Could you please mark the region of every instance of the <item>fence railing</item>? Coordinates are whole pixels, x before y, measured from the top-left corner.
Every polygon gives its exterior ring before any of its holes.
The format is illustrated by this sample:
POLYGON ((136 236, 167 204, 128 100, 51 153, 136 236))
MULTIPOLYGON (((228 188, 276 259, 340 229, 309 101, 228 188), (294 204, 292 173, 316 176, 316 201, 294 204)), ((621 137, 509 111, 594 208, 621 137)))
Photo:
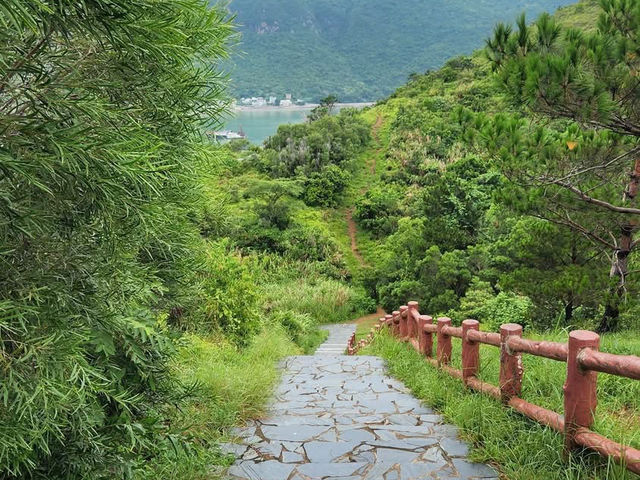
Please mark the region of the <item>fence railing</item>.
POLYGON ((452 376, 463 381, 467 387, 494 397, 524 415, 563 434, 566 453, 579 446, 591 449, 622 464, 631 471, 640 475, 640 450, 620 444, 591 430, 595 418, 597 402, 597 371, 640 381, 640 357, 611 354, 599 351, 600 336, 592 331, 578 330, 570 332, 568 343, 529 340, 522 338, 523 327, 517 324, 505 324, 500 327, 500 333, 481 332, 477 320, 464 320, 461 327, 454 327, 450 318, 438 318, 435 323, 433 317, 419 314, 417 302, 410 302, 390 315, 380 318, 379 323, 366 337, 357 342, 354 334, 349 341, 348 354, 353 355, 374 338, 374 332, 386 327, 398 338, 409 343, 431 363, 452 376), (522 357, 523 353, 567 363, 567 373, 564 385, 564 415, 528 402, 521 398, 523 371, 522 357), (498 387, 478 379, 480 359, 480 343, 500 348, 500 369, 498 387), (451 367, 452 338, 459 338, 462 342, 462 369, 451 367), (434 335, 436 345, 434 354, 434 335))

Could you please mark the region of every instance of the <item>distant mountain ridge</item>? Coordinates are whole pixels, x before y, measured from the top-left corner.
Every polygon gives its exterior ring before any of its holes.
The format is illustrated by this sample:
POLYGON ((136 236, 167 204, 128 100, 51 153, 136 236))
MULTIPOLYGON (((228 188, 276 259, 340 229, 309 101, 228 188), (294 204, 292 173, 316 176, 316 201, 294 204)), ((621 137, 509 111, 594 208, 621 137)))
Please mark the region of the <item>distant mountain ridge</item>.
POLYGON ((512 21, 523 10, 532 18, 544 11, 554 11, 572 0, 403 0, 396 2, 385 0, 232 0, 229 9, 236 14, 243 38, 232 60, 233 94, 238 97, 293 94, 294 98, 317 100, 333 92, 343 101, 367 101, 382 98, 404 83, 409 73, 438 68, 447 58, 468 53, 481 46, 497 21, 512 21))

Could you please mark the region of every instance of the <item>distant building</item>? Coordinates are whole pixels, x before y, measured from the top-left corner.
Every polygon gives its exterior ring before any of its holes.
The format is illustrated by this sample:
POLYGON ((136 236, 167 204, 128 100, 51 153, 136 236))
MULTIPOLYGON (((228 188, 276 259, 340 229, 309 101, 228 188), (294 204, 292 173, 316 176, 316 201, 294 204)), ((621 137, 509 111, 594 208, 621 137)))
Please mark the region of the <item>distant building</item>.
POLYGON ((277 97, 275 96, 270 96, 267 102, 268 105, 275 105, 277 101, 277 97))
POLYGON ((291 101, 292 99, 292 94, 288 93, 285 95, 285 99, 291 101))
POLYGON ((289 107, 293 105, 293 103, 291 100, 291 99, 280 100, 280 106, 283 107, 289 107))
POLYGON ((262 97, 252 98, 252 106, 257 107, 262 107, 266 105, 267 104, 266 100, 262 97))

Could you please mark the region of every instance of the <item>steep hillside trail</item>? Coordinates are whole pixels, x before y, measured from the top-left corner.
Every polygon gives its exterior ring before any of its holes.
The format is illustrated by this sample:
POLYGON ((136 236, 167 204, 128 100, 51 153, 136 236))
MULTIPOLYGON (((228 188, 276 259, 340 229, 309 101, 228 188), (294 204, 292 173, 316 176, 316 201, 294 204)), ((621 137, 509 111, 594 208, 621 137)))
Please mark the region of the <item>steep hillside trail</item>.
MULTIPOLYGON (((373 151, 369 154, 366 163, 366 168, 370 177, 375 177, 377 169, 377 157, 382 154, 383 148, 380 137, 380 131, 384 123, 384 119, 382 115, 378 114, 372 128, 372 136, 374 143, 373 151)), ((344 213, 350 242, 351 251, 361 267, 368 266, 358 247, 357 234, 357 225, 353 218, 355 206, 352 205, 346 208, 344 213)), ((370 182, 365 182, 360 191, 361 194, 365 193, 370 186, 370 182)))
POLYGON ((498 479, 495 469, 467 460, 468 446, 458 438, 457 428, 444 422, 442 417, 420 403, 402 383, 388 376, 383 359, 372 356, 347 356, 343 354, 349 338, 355 330, 355 325, 328 325, 329 337, 313 356, 291 356, 283 362, 283 376, 268 416, 254 421, 236 431, 236 443, 224 444, 224 450, 235 455, 237 460, 228 472, 228 478, 235 480, 355 480, 498 479))
POLYGON ((371 175, 375 175, 377 167, 377 157, 381 154, 383 149, 380 138, 380 129, 383 127, 384 119, 382 115, 378 114, 375 122, 372 128, 372 134, 376 147, 375 154, 371 156, 371 160, 369 166, 371 175))
POLYGON ((361 267, 366 267, 367 265, 358 248, 357 241, 357 226, 353 217, 354 207, 350 207, 345 210, 345 219, 347 224, 348 232, 350 240, 350 246, 352 253, 358 262, 361 267))

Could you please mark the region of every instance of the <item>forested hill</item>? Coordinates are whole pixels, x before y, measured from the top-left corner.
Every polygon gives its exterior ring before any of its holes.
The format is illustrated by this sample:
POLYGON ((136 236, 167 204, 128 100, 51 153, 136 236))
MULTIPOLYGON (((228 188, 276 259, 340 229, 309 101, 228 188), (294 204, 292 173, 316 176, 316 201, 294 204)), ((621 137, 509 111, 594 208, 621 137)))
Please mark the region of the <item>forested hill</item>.
POLYGON ((233 92, 237 97, 293 94, 294 98, 317 100, 329 94, 335 94, 343 101, 375 100, 382 98, 404 83, 410 74, 440 67, 451 56, 468 53, 481 46, 483 39, 497 21, 514 21, 517 14, 525 10, 531 18, 543 11, 553 11, 571 0, 404 0, 400 2, 381 0, 232 0, 230 8, 237 16, 243 38, 233 58, 233 92))

